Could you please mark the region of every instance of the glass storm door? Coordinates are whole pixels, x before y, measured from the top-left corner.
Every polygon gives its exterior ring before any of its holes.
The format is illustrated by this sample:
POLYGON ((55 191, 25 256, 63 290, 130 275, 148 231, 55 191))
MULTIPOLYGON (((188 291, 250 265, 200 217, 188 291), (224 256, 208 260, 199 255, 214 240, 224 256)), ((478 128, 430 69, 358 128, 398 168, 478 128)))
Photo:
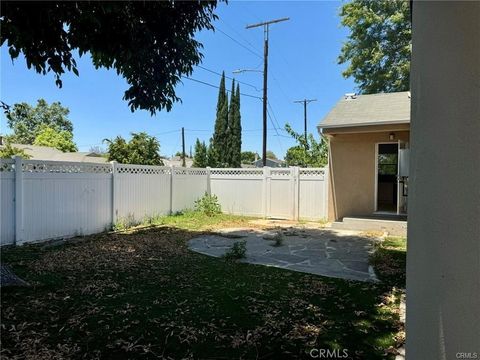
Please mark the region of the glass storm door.
POLYGON ((408 181, 409 169, 409 152, 408 143, 407 143, 399 139, 398 144, 398 165, 397 188, 397 214, 406 214, 407 212, 408 181))

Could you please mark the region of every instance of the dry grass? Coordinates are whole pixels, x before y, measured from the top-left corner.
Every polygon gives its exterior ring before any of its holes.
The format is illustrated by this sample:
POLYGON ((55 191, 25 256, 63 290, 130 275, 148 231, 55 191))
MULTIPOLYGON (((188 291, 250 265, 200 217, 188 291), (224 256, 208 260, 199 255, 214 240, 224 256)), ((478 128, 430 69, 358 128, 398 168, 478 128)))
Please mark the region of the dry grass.
POLYGON ((353 359, 393 359, 392 347, 397 343, 396 336, 403 326, 399 323, 396 302, 390 301, 391 287, 384 284, 373 284, 327 278, 261 266, 231 262, 194 253, 188 250, 186 241, 202 232, 220 228, 248 226, 250 219, 223 216, 206 219, 189 214, 161 220, 160 225, 118 233, 102 234, 59 246, 32 245, 2 250, 2 259, 31 284, 29 288, 2 288, 1 307, 1 321, 2 359, 151 359, 207 358, 214 359, 243 358, 275 359, 282 358, 304 358, 311 348, 347 349, 353 359))

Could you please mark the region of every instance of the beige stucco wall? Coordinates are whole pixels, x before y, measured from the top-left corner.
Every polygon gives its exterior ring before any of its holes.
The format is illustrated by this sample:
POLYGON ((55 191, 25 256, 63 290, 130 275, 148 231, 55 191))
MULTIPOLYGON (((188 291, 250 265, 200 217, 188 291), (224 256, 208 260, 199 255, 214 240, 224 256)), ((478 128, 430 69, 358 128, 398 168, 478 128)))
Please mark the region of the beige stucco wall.
POLYGON ((413 46, 411 70, 412 107, 411 112, 411 143, 407 264, 406 353, 408 360, 439 359, 480 359, 480 1, 451 2, 413 1, 413 46))
POLYGON ((403 130, 408 128, 408 124, 399 128, 398 126, 390 130, 374 132, 362 132, 369 129, 349 129, 356 132, 351 134, 347 129, 328 130, 323 132, 328 136, 330 149, 329 154, 329 170, 330 178, 328 211, 330 220, 338 220, 345 216, 366 215, 374 212, 375 202, 375 151, 377 143, 386 142, 409 141, 409 131, 403 130), (395 140, 389 140, 389 135, 392 131, 395 135, 395 140))

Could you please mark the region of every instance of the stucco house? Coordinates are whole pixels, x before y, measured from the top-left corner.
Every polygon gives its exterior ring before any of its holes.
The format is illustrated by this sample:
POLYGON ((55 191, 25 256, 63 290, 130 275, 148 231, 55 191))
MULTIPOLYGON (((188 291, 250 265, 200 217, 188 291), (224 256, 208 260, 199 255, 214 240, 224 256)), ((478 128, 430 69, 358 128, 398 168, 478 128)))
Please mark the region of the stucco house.
POLYGON ((328 214, 329 220, 340 220, 345 217, 379 215, 405 218, 408 207, 408 169, 410 126, 410 92, 397 92, 366 95, 346 94, 325 117, 318 125, 318 130, 329 139, 329 193, 328 214))

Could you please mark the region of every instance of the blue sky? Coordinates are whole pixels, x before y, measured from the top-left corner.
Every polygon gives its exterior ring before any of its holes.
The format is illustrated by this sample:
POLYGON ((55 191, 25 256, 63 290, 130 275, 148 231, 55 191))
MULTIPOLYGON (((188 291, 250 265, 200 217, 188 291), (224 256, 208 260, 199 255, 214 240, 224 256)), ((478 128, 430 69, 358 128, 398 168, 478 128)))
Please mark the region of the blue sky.
MULTIPOLYGON (((274 130, 288 122, 298 131, 303 131, 303 106, 292 101, 305 98, 317 98, 317 102, 311 103, 308 108, 309 130, 318 137, 315 126, 343 94, 356 89, 352 79, 343 79, 341 73, 345 66, 337 64, 336 60, 342 44, 348 35, 347 29, 341 28, 338 14, 341 3, 330 1, 305 2, 275 1, 232 1, 227 5, 221 2, 216 11, 220 19, 215 22, 218 32, 204 31, 198 34, 197 39, 204 44, 202 67, 218 72, 225 71, 227 75, 254 86, 241 85, 242 93, 262 97, 262 74, 253 72, 234 75, 231 71, 241 68, 263 68, 263 32, 261 28, 245 30, 247 24, 283 17, 290 17, 290 21, 272 25, 270 29, 269 64, 269 102, 271 106, 268 136, 268 148, 281 157, 294 142, 281 130, 274 130), (236 43, 224 33, 235 39, 236 43)), ((69 73, 63 76, 63 89, 56 88, 52 73, 44 76, 27 69, 21 55, 13 64, 4 45, 1 49, 1 89, 0 99, 8 104, 23 102, 34 104, 38 98, 44 98, 48 102, 59 101, 70 110, 70 118, 74 125, 74 139, 81 151, 87 151, 91 146, 102 145, 102 139, 121 135, 128 138, 129 133, 143 131, 156 136, 160 142, 162 155, 169 156, 181 149, 180 128, 185 127, 187 152, 197 137, 208 142, 213 130, 218 90, 186 79, 176 89, 183 102, 175 104, 171 112, 163 111, 152 117, 147 111, 131 112, 122 96, 127 87, 126 81, 112 70, 94 69, 88 56, 77 59, 80 76, 69 73)), ((242 128, 242 149, 261 152, 262 142, 262 104, 260 100, 243 96, 241 102, 242 128)), ((217 86, 221 77, 198 67, 191 77, 217 86)), ((0 123, 0 133, 9 133, 3 113, 0 123)), ((232 86, 229 79, 227 87, 232 86)))

